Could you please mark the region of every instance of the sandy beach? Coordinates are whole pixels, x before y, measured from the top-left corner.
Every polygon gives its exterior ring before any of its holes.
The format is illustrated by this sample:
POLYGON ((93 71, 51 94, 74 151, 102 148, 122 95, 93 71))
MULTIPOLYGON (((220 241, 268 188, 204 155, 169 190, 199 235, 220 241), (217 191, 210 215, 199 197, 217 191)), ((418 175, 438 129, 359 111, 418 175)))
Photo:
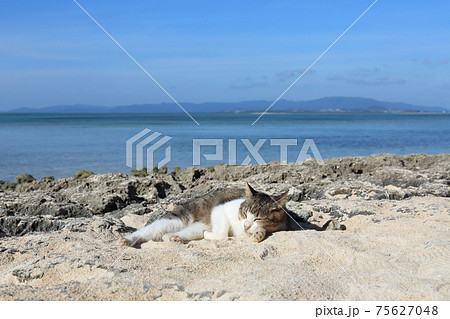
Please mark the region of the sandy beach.
POLYGON ((90 176, 82 179, 66 178, 18 184, 15 190, 2 188, 0 197, 0 300, 450 300, 449 240, 450 236, 450 154, 431 155, 413 154, 400 156, 382 154, 365 157, 347 157, 328 159, 323 166, 312 160, 297 164, 270 163, 265 165, 231 166, 223 165, 212 168, 188 168, 177 174, 150 174, 144 178, 119 173, 90 176), (260 243, 253 243, 247 238, 232 238, 222 241, 194 241, 184 244, 157 242, 144 243, 140 248, 127 248, 117 245, 121 235, 143 226, 177 203, 202 195, 213 189, 228 187, 242 187, 248 182, 256 189, 273 195, 289 190, 287 206, 296 221, 297 229, 275 233, 260 243), (338 220, 341 229, 326 229, 322 227, 329 219, 338 220))

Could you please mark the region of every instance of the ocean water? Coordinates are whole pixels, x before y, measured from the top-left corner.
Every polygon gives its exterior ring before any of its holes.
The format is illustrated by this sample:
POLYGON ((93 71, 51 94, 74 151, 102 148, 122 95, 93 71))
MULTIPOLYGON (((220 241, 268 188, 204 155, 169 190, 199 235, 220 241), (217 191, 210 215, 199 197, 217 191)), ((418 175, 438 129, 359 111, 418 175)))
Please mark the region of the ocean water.
POLYGON ((57 177, 71 176, 80 169, 90 170, 96 173, 119 172, 130 173, 130 168, 126 166, 126 140, 146 128, 166 136, 172 139, 155 152, 154 162, 159 162, 164 156, 166 147, 170 145, 171 153, 171 160, 167 165, 170 171, 175 167, 188 167, 193 165, 193 139, 215 139, 223 141, 223 152, 219 151, 218 160, 208 160, 202 155, 216 153, 216 146, 201 146, 201 166, 213 166, 223 163, 229 163, 229 152, 230 140, 236 140, 236 163, 241 164, 248 155, 252 163, 257 163, 241 139, 248 139, 253 146, 260 140, 261 146, 258 153, 265 162, 280 160, 280 146, 270 145, 270 139, 288 139, 297 141, 297 146, 292 145, 287 148, 287 161, 296 161, 305 139, 312 139, 322 157, 327 158, 350 155, 363 156, 378 153, 404 154, 413 153, 426 153, 431 154, 450 153, 450 114, 266 114, 254 126, 250 125, 259 115, 251 113, 211 113, 209 114, 192 114, 200 124, 200 127, 184 114, 0 114, 0 179, 12 182, 17 174, 28 173, 37 178, 51 175, 57 177))

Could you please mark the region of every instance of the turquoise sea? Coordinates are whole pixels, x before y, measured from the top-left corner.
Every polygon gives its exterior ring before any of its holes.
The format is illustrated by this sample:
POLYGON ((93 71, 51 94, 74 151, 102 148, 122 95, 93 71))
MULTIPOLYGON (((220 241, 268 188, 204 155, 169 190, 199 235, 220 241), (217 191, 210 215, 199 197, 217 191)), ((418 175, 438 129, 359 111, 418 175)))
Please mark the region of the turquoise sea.
MULTIPOLYGON (((247 139, 254 145, 261 139, 266 139, 259 150, 259 154, 266 162, 280 160, 280 146, 270 145, 270 139, 289 139, 298 141, 298 146, 288 146, 288 161, 295 161, 305 139, 312 139, 323 158, 352 155, 359 156, 381 153, 406 154, 411 153, 426 153, 431 154, 450 153, 450 114, 270 114, 265 115, 254 126, 250 125, 259 115, 252 113, 205 113, 193 115, 200 124, 198 127, 186 114, 0 114, 0 179, 12 182, 17 174, 28 173, 37 178, 51 175, 57 177, 71 176, 80 169, 90 170, 96 173, 119 172, 130 173, 130 168, 126 166, 126 140, 146 128, 172 138, 166 145, 171 147, 171 160, 167 165, 170 170, 177 166, 182 167, 193 166, 193 139, 223 139, 223 160, 207 160, 202 156, 201 166, 212 166, 228 162, 229 139, 236 140, 236 158, 239 165, 250 153, 240 139, 247 139)), ((201 148, 203 154, 215 153, 215 146, 206 146, 201 148)), ((161 150, 160 159, 164 157, 165 145, 161 150)), ((250 156, 254 164, 254 157, 250 156)))

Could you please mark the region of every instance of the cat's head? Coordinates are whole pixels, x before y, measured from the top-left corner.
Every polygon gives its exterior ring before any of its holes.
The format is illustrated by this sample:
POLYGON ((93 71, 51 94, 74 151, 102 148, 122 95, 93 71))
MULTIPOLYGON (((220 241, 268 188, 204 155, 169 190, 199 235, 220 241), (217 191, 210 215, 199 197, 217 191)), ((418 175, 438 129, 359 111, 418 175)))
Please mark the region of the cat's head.
POLYGON ((244 231, 251 235, 256 228, 261 227, 267 231, 270 232, 277 231, 281 223, 285 223, 286 219, 286 199, 288 192, 278 196, 273 197, 261 192, 255 191, 247 182, 246 191, 246 196, 245 200, 241 205, 239 211, 239 219, 244 231))

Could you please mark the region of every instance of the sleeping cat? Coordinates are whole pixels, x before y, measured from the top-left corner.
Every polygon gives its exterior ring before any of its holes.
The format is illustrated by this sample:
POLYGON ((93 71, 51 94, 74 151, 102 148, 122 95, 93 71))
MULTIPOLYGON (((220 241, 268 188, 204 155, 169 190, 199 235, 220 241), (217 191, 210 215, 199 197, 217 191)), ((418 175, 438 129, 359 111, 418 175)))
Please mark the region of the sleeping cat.
POLYGON ((203 239, 212 240, 221 240, 231 236, 239 236, 246 235, 251 237, 253 241, 260 242, 265 238, 266 234, 281 230, 286 230, 288 226, 288 218, 286 214, 286 202, 287 192, 279 196, 272 197, 264 193, 255 191, 248 183, 245 190, 235 189, 225 189, 213 191, 202 197, 178 206, 171 212, 167 212, 158 220, 133 233, 121 238, 120 243, 125 246, 134 246, 151 240, 156 241, 165 241, 180 242, 203 239))

